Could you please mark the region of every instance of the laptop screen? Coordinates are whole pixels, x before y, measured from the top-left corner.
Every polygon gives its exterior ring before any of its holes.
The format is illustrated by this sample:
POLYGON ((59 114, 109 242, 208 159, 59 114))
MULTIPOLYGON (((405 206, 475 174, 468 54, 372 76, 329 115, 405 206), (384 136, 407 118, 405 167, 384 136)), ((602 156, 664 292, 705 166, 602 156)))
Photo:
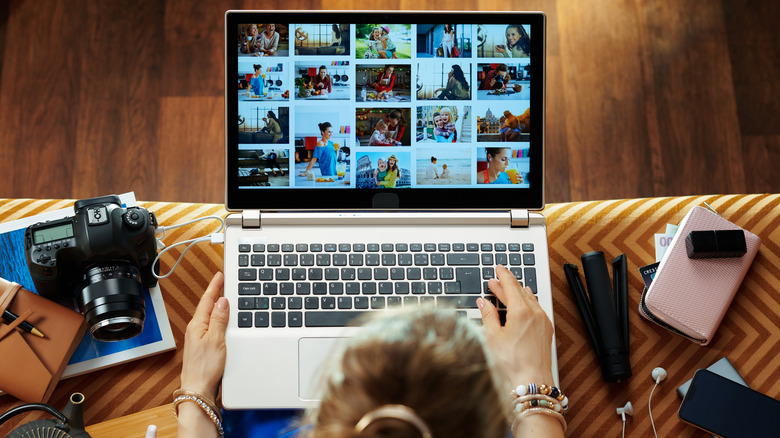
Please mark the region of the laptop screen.
POLYGON ((229 11, 226 15, 226 207, 231 210, 252 209, 268 210, 465 209, 543 208, 544 185, 544 15, 540 13, 445 13, 405 12, 401 13, 229 11))

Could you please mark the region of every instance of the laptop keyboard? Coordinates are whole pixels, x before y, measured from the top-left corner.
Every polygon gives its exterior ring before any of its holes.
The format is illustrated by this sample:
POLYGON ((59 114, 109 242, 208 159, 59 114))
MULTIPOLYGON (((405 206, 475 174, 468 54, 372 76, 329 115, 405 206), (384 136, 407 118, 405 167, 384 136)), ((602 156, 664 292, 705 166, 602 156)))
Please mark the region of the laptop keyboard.
POLYGON ((240 244, 238 254, 238 326, 246 328, 309 327, 338 327, 356 325, 355 319, 367 312, 402 306, 415 306, 426 303, 453 308, 465 314, 465 309, 477 308, 476 299, 482 296, 502 308, 487 286, 487 281, 494 276, 494 265, 503 264, 523 283, 537 293, 534 245, 529 243, 420 243, 318 244, 240 244))

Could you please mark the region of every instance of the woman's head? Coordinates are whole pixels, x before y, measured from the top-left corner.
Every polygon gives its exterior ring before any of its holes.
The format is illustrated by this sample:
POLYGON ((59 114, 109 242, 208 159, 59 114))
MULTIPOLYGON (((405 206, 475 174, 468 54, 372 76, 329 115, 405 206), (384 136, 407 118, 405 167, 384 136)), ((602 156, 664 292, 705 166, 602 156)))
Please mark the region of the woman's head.
POLYGON ((433 121, 435 126, 440 128, 444 126, 443 125, 441 114, 440 112, 435 112, 433 115, 433 121))
POLYGON ((527 53, 530 52, 530 38, 524 28, 520 25, 510 25, 506 27, 505 35, 508 48, 512 48, 519 45, 520 48, 527 53))
POLYGON ((309 413, 313 438, 323 438, 357 436, 409 437, 419 436, 418 428, 406 422, 393 419, 379 419, 372 422, 361 436, 354 432, 355 426, 366 413, 388 404, 400 404, 412 409, 436 437, 504 437, 506 429, 504 407, 491 372, 482 334, 468 319, 457 317, 454 312, 422 308, 400 311, 371 321, 356 337, 351 339, 345 349, 333 358, 332 369, 324 383, 324 392, 319 407, 309 413))
POLYGON ((387 65, 384 70, 384 75, 388 76, 393 74, 394 72, 394 68, 396 68, 392 65, 387 65))
POLYGON ((327 75, 327 68, 325 65, 321 65, 319 68, 318 73, 320 77, 324 79, 327 75))
POLYGON ((466 90, 468 90, 469 86, 464 73, 462 69, 458 64, 453 65, 450 73, 452 77, 454 77, 457 81, 461 83, 466 90))
POLYGON ((432 156, 430 160, 432 162, 430 163, 435 163, 437 162, 437 158, 433 156, 432 156))
POLYGON ((259 73, 262 68, 263 67, 259 64, 254 64, 253 67, 255 71, 255 73, 259 73))
POLYGON ((324 122, 318 124, 321 133, 323 137, 324 138, 329 138, 332 134, 332 126, 330 122, 324 122))
POLYGON ((275 24, 265 24, 265 30, 266 32, 271 33, 275 31, 275 24))
POLYGON ((381 36, 381 28, 379 27, 374 27, 372 30, 370 37, 370 39, 375 40, 379 39, 381 36))
POLYGON ((504 171, 509 163, 511 154, 509 148, 486 148, 486 156, 489 168, 494 168, 498 172, 504 171))
POLYGON ((270 119, 278 120, 276 115, 275 115, 274 111, 270 110, 267 113, 267 117, 272 118, 270 119))
POLYGON ((388 114, 389 126, 395 127, 396 126, 403 123, 405 120, 401 111, 397 109, 394 109, 388 114))
POLYGON ((391 155, 388 159, 387 161, 388 167, 389 170, 398 172, 398 160, 395 155, 391 155))

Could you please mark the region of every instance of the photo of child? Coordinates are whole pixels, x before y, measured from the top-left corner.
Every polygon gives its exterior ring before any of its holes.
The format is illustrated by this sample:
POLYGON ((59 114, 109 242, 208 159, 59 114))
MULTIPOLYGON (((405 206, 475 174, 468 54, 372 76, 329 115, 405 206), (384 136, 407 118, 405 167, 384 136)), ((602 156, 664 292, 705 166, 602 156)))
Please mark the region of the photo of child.
POLYGON ((239 144, 284 144, 289 142, 289 107, 282 107, 269 105, 246 103, 239 103, 238 126, 238 140, 239 144))
POLYGON ((295 62, 295 100, 349 100, 349 61, 332 61, 327 64, 322 64, 319 62, 295 62))
POLYGON ((477 37, 478 43, 477 56, 481 58, 528 58, 530 55, 530 25, 488 25, 486 24, 477 26, 477 37))
POLYGON ((526 109, 518 115, 511 112, 516 110, 503 109, 499 112, 495 113, 488 107, 483 116, 477 116, 477 142, 526 142, 530 141, 530 108, 526 105, 518 107, 526 109))
POLYGON ((239 58, 238 69, 238 93, 240 102, 247 101, 261 101, 265 100, 284 101, 289 100, 289 84, 287 84, 287 72, 285 68, 285 63, 269 62, 263 60, 252 58, 239 58))
POLYGON ((356 120, 355 124, 359 145, 366 146, 411 146, 411 133, 406 128, 407 122, 410 118, 411 110, 408 108, 356 108, 356 120), (386 137, 385 144, 380 144, 375 141, 371 144, 377 125, 382 121, 386 127, 385 136, 386 137))
POLYGON ((411 99, 411 64, 389 64, 385 65, 369 64, 358 64, 356 67, 356 101, 361 102, 409 102, 411 99))
POLYGON ((337 55, 349 56, 350 52, 350 24, 317 24, 307 23, 305 24, 292 24, 291 27, 294 31, 294 53, 296 56, 303 55, 326 55, 330 56, 337 55))
POLYGON ((260 57, 271 56, 284 57, 289 56, 289 34, 287 25, 283 24, 247 24, 245 25, 240 25, 238 31, 238 46, 239 56, 245 56, 260 57))
POLYGON ((238 158, 239 186, 290 186, 289 167, 289 151, 286 149, 239 149, 238 154, 238 158))
POLYGON ((497 184, 516 185, 519 187, 529 187, 528 176, 530 169, 529 151, 528 146, 521 148, 510 148, 506 147, 490 148, 477 148, 476 174, 477 184, 497 184))
POLYGON ((366 59, 411 59, 411 42, 412 38, 411 25, 407 24, 356 24, 356 57, 366 59))
POLYGON ((418 143, 457 143, 455 142, 465 143, 472 142, 471 107, 467 105, 462 107, 451 105, 445 106, 423 106, 417 108, 417 112, 416 139, 418 143))
POLYGON ((530 77, 527 72, 530 70, 529 57, 519 62, 507 63, 477 64, 477 80, 480 88, 476 91, 478 100, 521 100, 530 101, 530 77))
POLYGON ((417 99, 422 100, 442 99, 451 100, 467 100, 471 98, 471 90, 472 76, 471 67, 469 63, 459 64, 453 61, 447 61, 445 62, 425 62, 424 64, 418 63, 417 68, 417 99))
POLYGON ((417 47, 416 51, 418 58, 472 58, 472 25, 456 24, 418 24, 416 27, 417 47))
POLYGON ((450 148, 446 149, 430 148, 419 148, 416 152, 416 185, 470 185, 472 181, 473 168, 472 151, 468 148, 450 148))
POLYGON ((356 162, 356 182, 357 188, 406 188, 411 187, 411 172, 409 168, 411 161, 411 152, 396 152, 392 153, 374 152, 360 152, 356 162))

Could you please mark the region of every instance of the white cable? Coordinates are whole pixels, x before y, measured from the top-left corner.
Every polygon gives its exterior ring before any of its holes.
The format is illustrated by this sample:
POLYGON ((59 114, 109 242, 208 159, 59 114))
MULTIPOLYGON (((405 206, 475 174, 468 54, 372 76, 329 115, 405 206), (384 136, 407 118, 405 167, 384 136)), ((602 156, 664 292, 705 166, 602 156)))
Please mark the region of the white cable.
POLYGON ((652 427, 655 437, 658 438, 654 423, 651 406, 652 398, 654 391, 657 387, 659 383, 657 380, 655 384, 651 391, 648 403, 648 408, 652 427))
POLYGON ((225 226, 224 221, 221 217, 215 216, 206 216, 182 223, 166 227, 158 227, 155 234, 163 234, 157 240, 159 244, 165 236, 166 230, 177 228, 204 220, 218 220, 220 224, 219 228, 214 232, 209 235, 174 243, 172 246, 166 247, 158 253, 154 260, 153 267, 158 263, 161 256, 169 250, 177 246, 184 245, 188 245, 180 255, 173 266, 167 274, 163 275, 159 275, 152 270, 154 277, 158 279, 164 279, 171 275, 182 260, 184 256, 190 249, 194 245, 200 242, 210 241, 213 244, 224 242, 224 237, 221 233, 225 226))
POLYGON ((623 438, 625 438, 625 434, 626 422, 625 418, 623 418, 622 435, 623 438))

